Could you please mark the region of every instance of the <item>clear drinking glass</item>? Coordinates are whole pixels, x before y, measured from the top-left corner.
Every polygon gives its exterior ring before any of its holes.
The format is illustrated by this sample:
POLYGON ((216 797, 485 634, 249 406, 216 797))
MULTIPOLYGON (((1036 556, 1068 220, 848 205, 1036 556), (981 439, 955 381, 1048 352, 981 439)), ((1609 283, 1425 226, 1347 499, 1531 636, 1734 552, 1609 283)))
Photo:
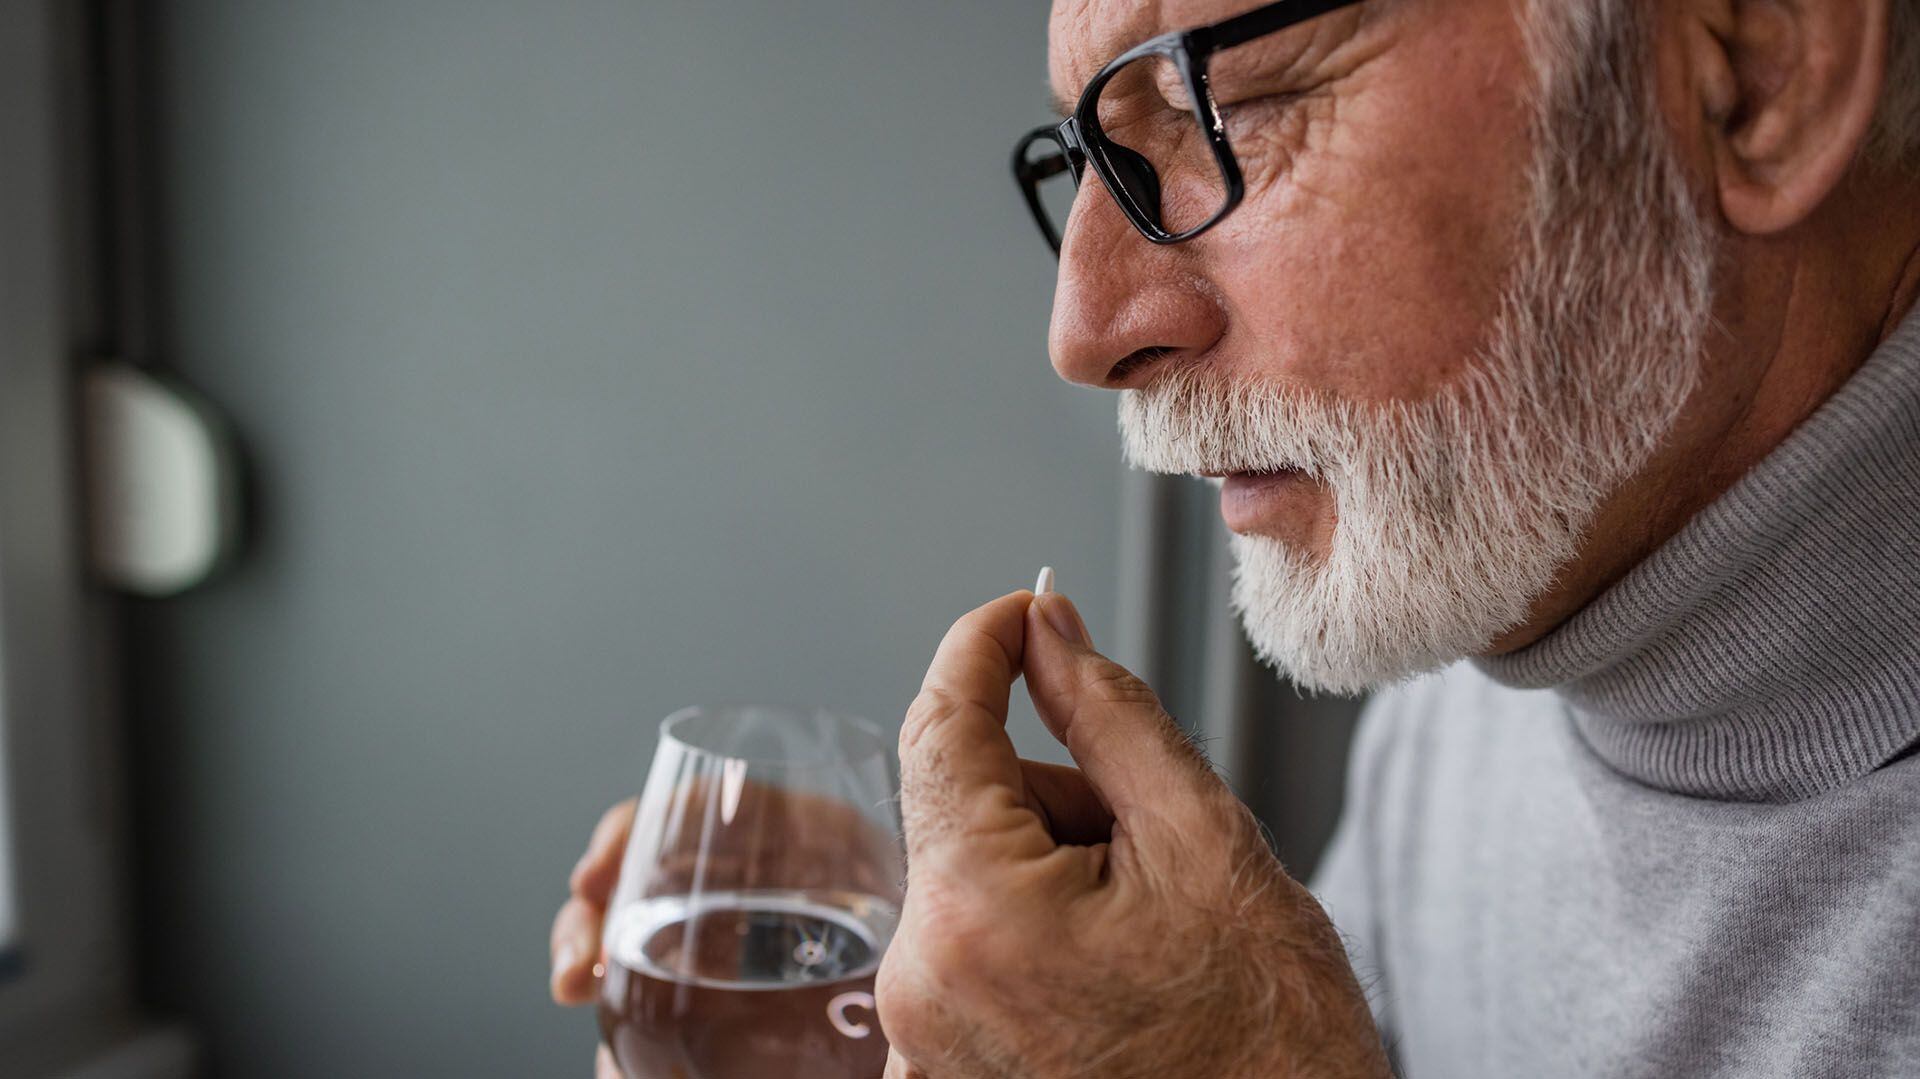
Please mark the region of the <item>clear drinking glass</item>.
POLYGON ((599 1013, 603 1037, 630 1079, 880 1079, 887 1047, 874 1011, 874 975, 897 922, 904 871, 888 742, 873 725, 820 710, 743 706, 687 709, 664 721, 605 925, 602 949, 604 976, 599 1013))

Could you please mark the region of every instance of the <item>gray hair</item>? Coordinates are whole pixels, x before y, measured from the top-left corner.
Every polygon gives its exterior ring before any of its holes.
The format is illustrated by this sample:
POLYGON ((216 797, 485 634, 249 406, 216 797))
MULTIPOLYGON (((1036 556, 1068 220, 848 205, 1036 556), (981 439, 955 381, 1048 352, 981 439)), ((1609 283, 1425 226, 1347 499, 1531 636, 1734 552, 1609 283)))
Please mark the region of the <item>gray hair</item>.
MULTIPOLYGON (((1643 65, 1624 64, 1621 57, 1603 59, 1597 66, 1588 49, 1610 41, 1620 45, 1622 37, 1608 32, 1608 27, 1636 27, 1628 33, 1646 34, 1642 0, 1530 0, 1527 6, 1536 68, 1547 79, 1570 67, 1620 75, 1646 73, 1643 65)), ((1920 0, 1889 0, 1889 47, 1881 103, 1863 149, 1865 159, 1887 166, 1920 169, 1920 0)), ((1615 96, 1611 101, 1616 108, 1622 99, 1615 96)), ((1636 88, 1650 94, 1651 86, 1636 88)), ((1609 95, 1595 95, 1604 101, 1609 95)))

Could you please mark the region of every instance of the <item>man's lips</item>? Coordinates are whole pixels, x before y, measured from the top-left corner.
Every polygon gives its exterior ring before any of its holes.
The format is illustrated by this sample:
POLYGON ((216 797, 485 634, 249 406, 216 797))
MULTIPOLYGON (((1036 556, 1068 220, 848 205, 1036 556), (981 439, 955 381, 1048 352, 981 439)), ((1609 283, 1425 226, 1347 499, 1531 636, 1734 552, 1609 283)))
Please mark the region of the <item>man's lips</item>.
POLYGON ((1243 534, 1258 531, 1261 523, 1271 523, 1276 515, 1290 511, 1297 514, 1306 508, 1295 501, 1311 487, 1308 475, 1300 469, 1284 469, 1270 472, 1240 472, 1221 475, 1220 512, 1229 530, 1243 534))

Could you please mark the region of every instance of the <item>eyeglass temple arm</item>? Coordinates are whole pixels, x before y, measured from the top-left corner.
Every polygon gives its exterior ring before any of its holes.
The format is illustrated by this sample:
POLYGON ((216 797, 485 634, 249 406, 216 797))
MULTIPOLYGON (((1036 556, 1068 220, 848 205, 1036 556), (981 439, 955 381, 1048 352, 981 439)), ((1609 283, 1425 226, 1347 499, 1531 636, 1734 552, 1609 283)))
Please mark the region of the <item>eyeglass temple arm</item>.
POLYGON ((1233 47, 1258 37, 1352 4, 1358 0, 1278 0, 1278 1, 1192 32, 1188 35, 1194 44, 1203 46, 1209 51, 1233 47))
POLYGON ((1076 168, 1074 156, 1079 151, 1073 143, 1074 139, 1067 131, 1072 122, 1068 121, 1058 125, 1044 125, 1031 131, 1018 142, 1014 151, 1012 165, 1017 178, 1024 183, 1036 183, 1076 168), (1034 142, 1043 140, 1053 143, 1054 152, 1038 160, 1028 159, 1027 150, 1034 142))
POLYGON ((1021 160, 1016 167, 1023 177, 1036 181, 1044 180, 1068 171, 1072 167, 1064 153, 1056 153, 1038 161, 1021 160))

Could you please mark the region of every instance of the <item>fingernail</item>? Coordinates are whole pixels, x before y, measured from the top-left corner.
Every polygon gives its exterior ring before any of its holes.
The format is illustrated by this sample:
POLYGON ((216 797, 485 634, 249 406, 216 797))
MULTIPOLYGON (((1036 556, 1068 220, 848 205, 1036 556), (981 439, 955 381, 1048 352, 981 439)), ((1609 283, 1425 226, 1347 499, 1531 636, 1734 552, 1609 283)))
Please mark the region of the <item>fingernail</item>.
POLYGON ((580 952, 572 943, 560 946, 553 959, 552 976, 557 979, 563 972, 570 971, 578 960, 580 952))
POLYGON ((1050 594, 1042 601, 1042 613, 1049 623, 1063 638, 1083 646, 1091 645, 1090 638, 1084 623, 1070 599, 1061 594, 1050 594))
POLYGON ((1054 591, 1055 574, 1052 566, 1045 566, 1041 570, 1033 590, 1036 596, 1049 594, 1054 591))

